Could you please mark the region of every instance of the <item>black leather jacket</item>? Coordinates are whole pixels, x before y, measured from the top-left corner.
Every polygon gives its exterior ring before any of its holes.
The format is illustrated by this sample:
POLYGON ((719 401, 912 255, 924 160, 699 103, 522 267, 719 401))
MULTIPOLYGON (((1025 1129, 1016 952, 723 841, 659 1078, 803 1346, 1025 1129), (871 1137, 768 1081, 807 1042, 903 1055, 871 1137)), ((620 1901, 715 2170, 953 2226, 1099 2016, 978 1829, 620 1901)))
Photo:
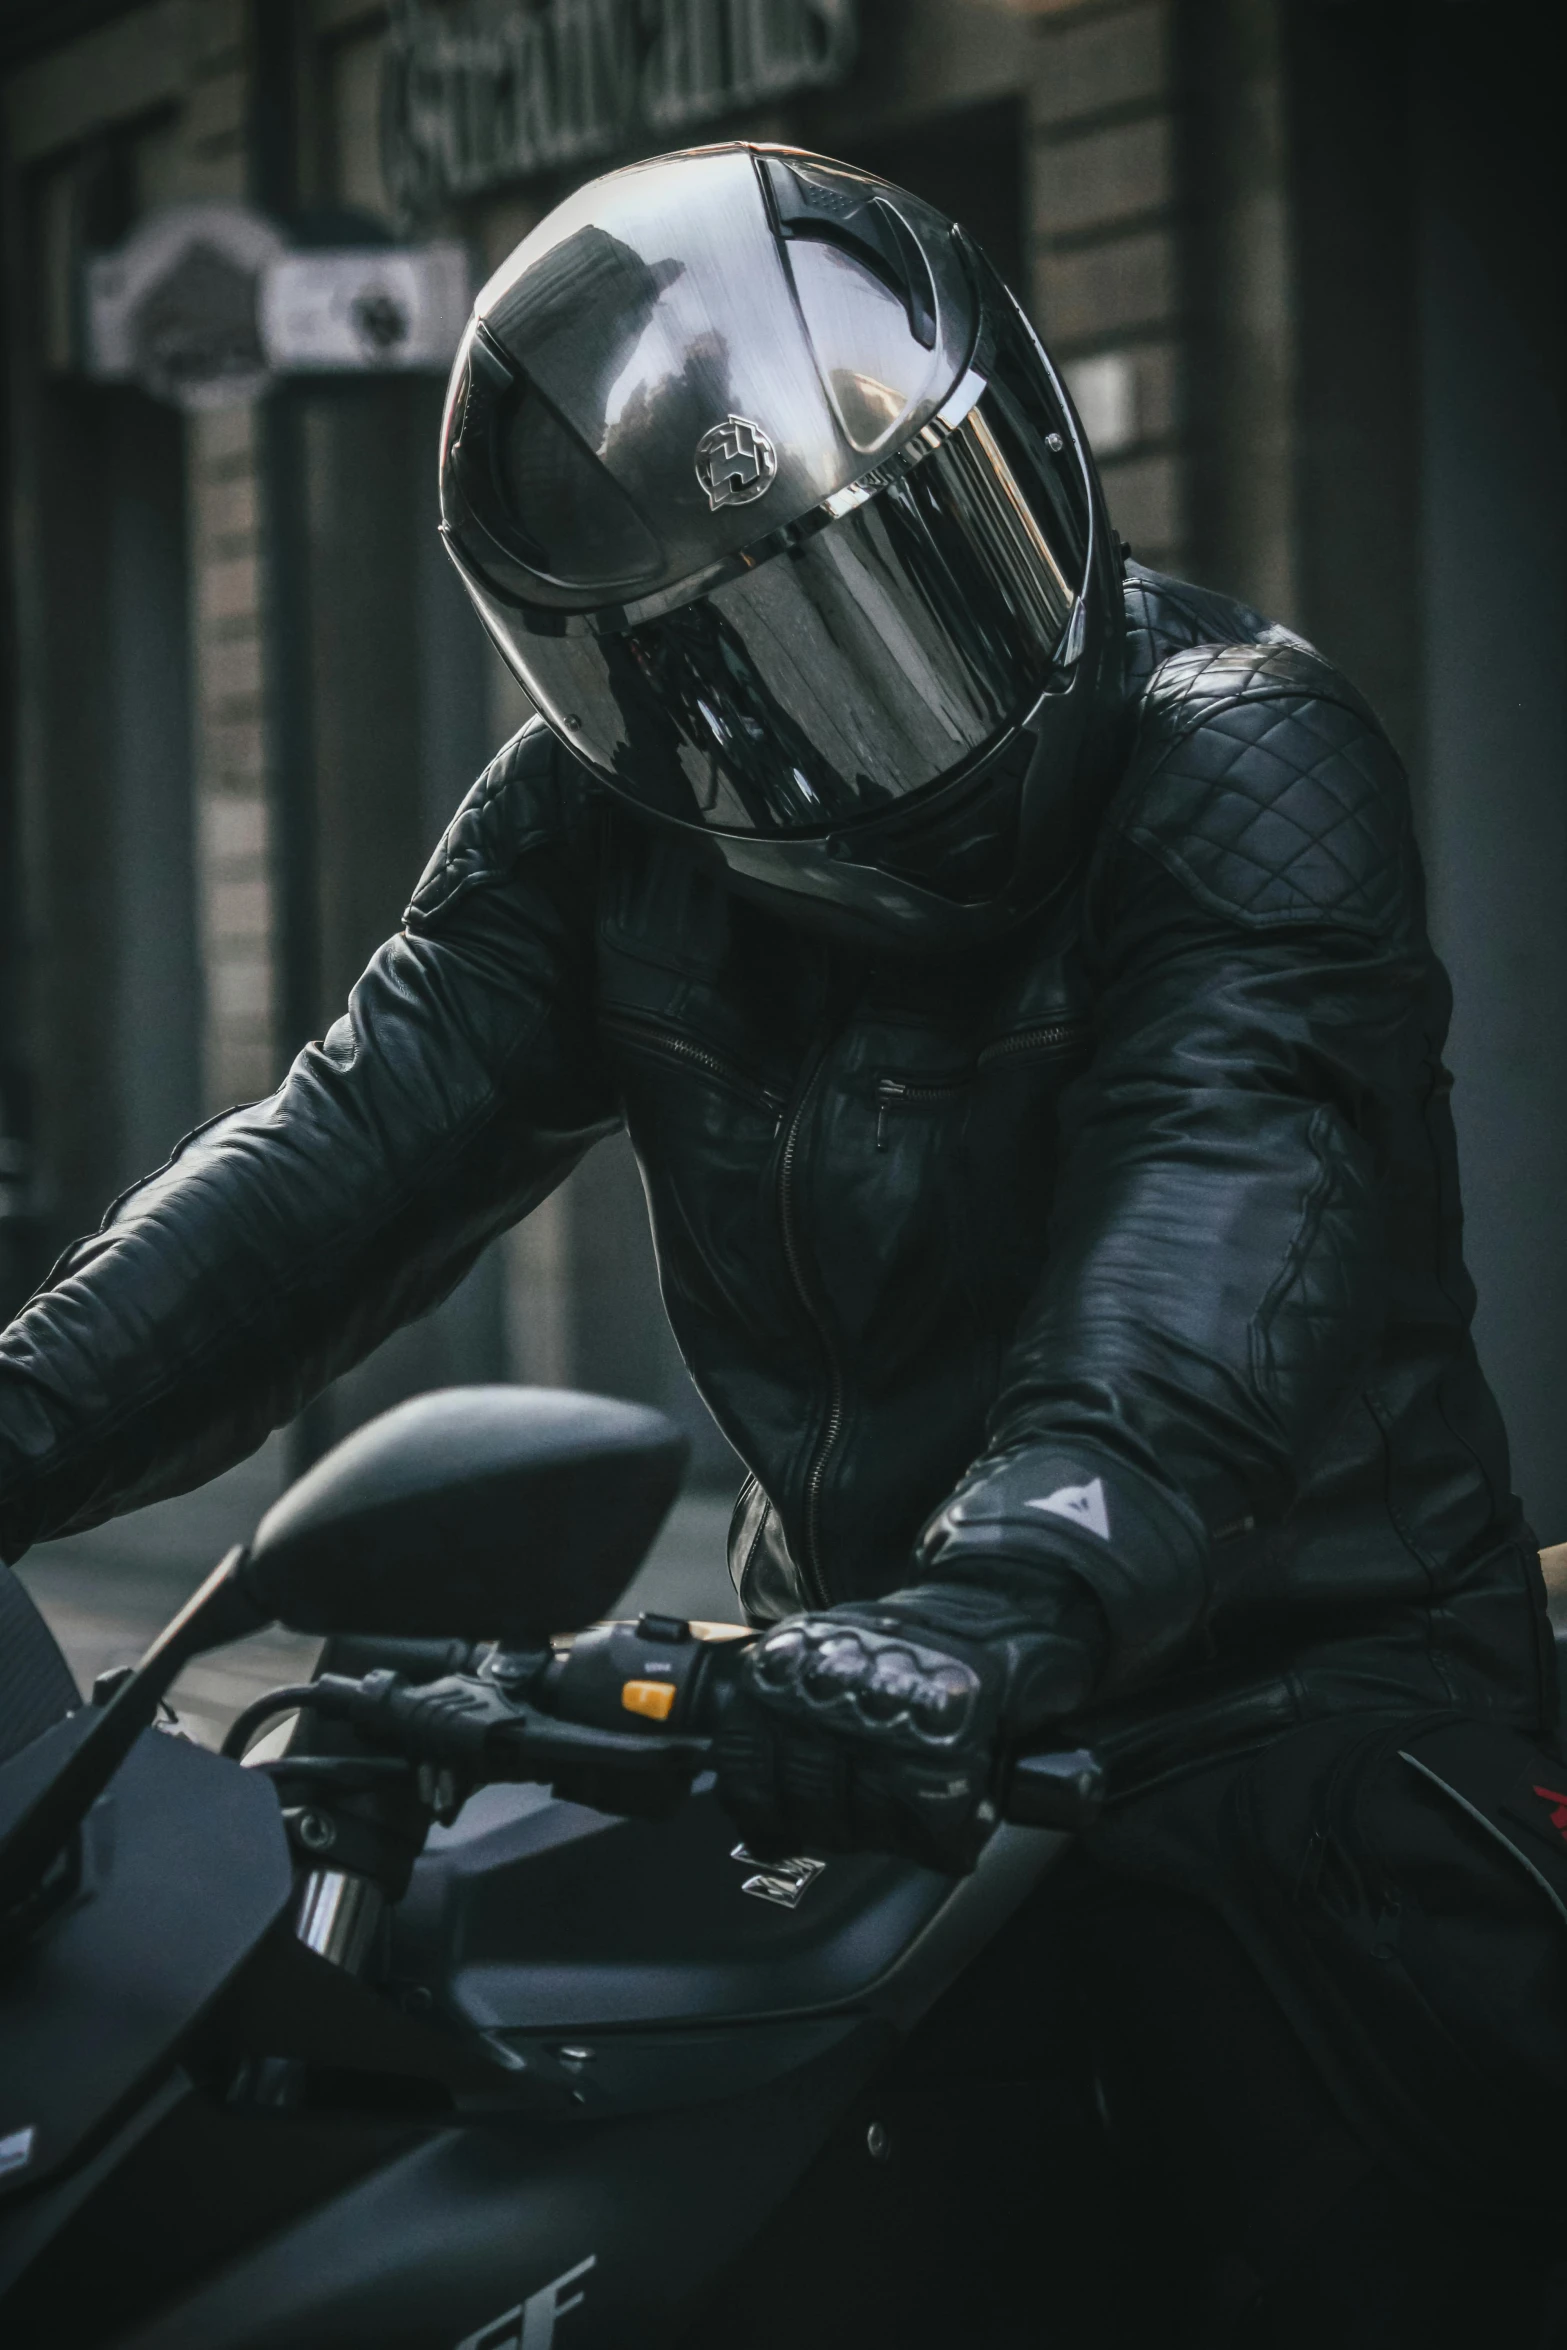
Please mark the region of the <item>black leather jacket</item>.
POLYGON ((1427 942, 1404 776, 1369 710, 1316 653, 1233 603, 1134 569, 1128 577, 1128 723, 1120 773, 1082 887, 1001 945, 943 961, 872 960, 783 926, 726 894, 678 837, 643 828, 592 786, 537 723, 502 751, 461 808, 407 912, 325 1041, 304 1051, 277 1095, 204 1127, 69 1255, 0 1341, 0 1541, 5 1552, 209 1477, 458 1279, 489 1239, 540 1201, 594 1141, 625 1120, 645 1173, 669 1315, 697 1384, 754 1475, 736 1511, 736 1579, 755 1616, 885 1590, 908 1579, 911 1546, 935 1511, 926 1559, 999 1542, 1090 1580, 1111 1620, 1115 1661, 1087 1726, 1144 1777, 1184 1751, 1329 1706, 1427 1700, 1534 1722, 1551 1703, 1543 1585, 1510 1485, 1505 1437, 1472 1348, 1444 1043, 1449 988, 1427 942))

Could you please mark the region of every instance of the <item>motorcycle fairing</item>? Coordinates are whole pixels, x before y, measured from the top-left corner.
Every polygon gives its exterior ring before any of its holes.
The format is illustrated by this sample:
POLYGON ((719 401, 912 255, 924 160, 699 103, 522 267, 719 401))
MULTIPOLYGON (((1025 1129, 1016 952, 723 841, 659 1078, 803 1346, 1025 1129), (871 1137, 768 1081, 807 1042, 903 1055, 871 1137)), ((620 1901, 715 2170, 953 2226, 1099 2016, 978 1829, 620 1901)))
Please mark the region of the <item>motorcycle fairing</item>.
MULTIPOLYGON (((29 1939, 0 1962, 0 2139, 31 2131, 26 2159, 0 2175, 0 2204, 26 2194, 80 2156, 173 2061, 177 2049, 292 1898, 293 1868, 271 1785, 183 1739, 145 1731, 83 1827, 77 1889, 29 1939)), ((88 1706, 66 1717, 0 1769, 0 1833, 100 1716, 88 1706)))
MULTIPOLYGON (((674 1824, 616 1822, 527 1788, 489 1790, 476 1798, 466 1832, 438 1832, 416 1876, 384 1989, 342 1982, 341 2024, 273 1967, 290 1880, 273 1794, 263 1777, 148 1732, 115 1785, 117 1833, 94 1895, 38 1939, 99 1919, 145 1907, 137 1950, 168 1954, 186 1902, 218 1918, 235 1962, 222 1996, 202 2001, 180 1964, 182 2032, 172 2011, 132 2065, 143 2103, 128 2088, 73 2168, 0 2219, 0 2322, 33 2322, 69 2305, 76 2342, 161 2350, 518 2350, 530 2312, 570 2314, 556 2350, 673 2350, 717 2278, 800 2177, 899 2040, 1034 1884, 1063 1841, 1038 1831, 1000 1830, 976 1875, 957 1884, 874 1856, 835 1856, 792 1911, 746 1896, 732 1828, 705 1791, 674 1824), (293 2111, 235 2100, 233 2048, 289 2052, 295 2039, 326 2098, 293 2111), (410 2086, 410 2007, 431 2068, 410 2086), (562 1988, 597 1940, 601 1954, 568 2006, 562 1988), (161 2214, 178 2211, 174 2253, 161 2214)), ((124 2031, 127 2012, 100 1952, 69 2018, 87 2048, 124 2031)), ((323 1964, 296 1953, 317 1989, 323 1964)))
POLYGON ((781 1909, 742 1890, 755 1869, 732 1858, 738 1832, 710 1792, 694 1794, 674 1819, 651 1827, 550 1800, 539 1789, 496 1786, 474 1798, 453 1827, 432 1832, 396 1918, 391 1963, 395 1982, 429 1997, 453 2020, 486 2034, 708 2024, 725 2019, 820 2012, 857 2000, 953 1896, 952 1880, 878 1854, 833 1856, 793 1909, 781 1909))
POLYGON ((856 2038, 764 2089, 720 2102, 580 2124, 478 2124, 439 2131, 243 2255, 153 2319, 112 2337, 116 2350, 466 2350, 518 2350, 526 2305, 577 2268, 582 2298, 554 2331, 552 2350, 666 2350, 677 2342, 714 2278, 802 2171, 891 2044, 887 2028, 862 2025, 856 2038))

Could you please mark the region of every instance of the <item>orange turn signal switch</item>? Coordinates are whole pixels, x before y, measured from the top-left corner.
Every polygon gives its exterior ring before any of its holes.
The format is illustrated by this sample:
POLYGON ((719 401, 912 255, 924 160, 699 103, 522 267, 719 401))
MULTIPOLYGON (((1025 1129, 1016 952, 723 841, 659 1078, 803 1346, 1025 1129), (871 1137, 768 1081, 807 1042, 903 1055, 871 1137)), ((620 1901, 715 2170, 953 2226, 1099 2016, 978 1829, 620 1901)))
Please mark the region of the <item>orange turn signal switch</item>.
POLYGON ((658 1721, 666 1721, 673 1710, 677 1695, 677 1685, 671 1680, 629 1679, 622 1684, 621 1705, 628 1713, 658 1721))

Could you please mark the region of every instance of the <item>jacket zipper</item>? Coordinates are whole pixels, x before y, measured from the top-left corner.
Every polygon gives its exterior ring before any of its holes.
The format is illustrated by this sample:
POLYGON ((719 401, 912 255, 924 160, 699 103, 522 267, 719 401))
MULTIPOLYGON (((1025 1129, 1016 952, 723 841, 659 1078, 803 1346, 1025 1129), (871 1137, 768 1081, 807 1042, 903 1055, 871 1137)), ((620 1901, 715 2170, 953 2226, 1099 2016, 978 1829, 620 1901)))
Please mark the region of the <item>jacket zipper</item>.
POLYGON ((807 1072, 788 1122, 779 1163, 778 1199, 785 1260, 796 1295, 815 1331, 826 1363, 828 1375, 828 1411, 819 1442, 806 1471, 800 1565, 808 1600, 817 1607, 828 1604, 819 1560, 819 1509, 826 1471, 845 1422, 845 1382, 831 1327, 813 1292, 796 1219, 796 1175, 798 1148, 806 1112, 828 1052, 824 1041, 807 1072))
POLYGON ((1088 1022, 1085 1016, 1059 1018, 1018 1031, 985 1047, 978 1056, 976 1068, 982 1070, 1000 1061, 1035 1052, 1053 1051, 1076 1041, 1087 1030, 1088 1022))
MULTIPOLYGON (((844 1379, 830 1327, 820 1309, 810 1286, 796 1220, 796 1170, 798 1146, 804 1119, 827 1049, 825 1042, 818 1047, 798 1091, 779 1162, 778 1196, 785 1261, 793 1288, 820 1342, 828 1371, 828 1413, 821 1440, 807 1472, 800 1566, 811 1602, 826 1605, 817 1555, 817 1520, 823 1476, 844 1425, 844 1379)), ((700 1067, 711 1076, 766 1106, 781 1127, 787 1097, 767 1088, 721 1056, 661 1024, 621 1014, 604 1015, 602 1027, 647 1048, 700 1067)))
POLYGON ((777 1120, 781 1118, 785 1098, 719 1055, 660 1023, 620 1014, 608 1014, 602 1020, 603 1027, 649 1049, 698 1067, 724 1084, 765 1106, 777 1120))
POLYGON ((887 1147, 887 1120, 889 1109, 904 1103, 921 1104, 934 1103, 957 1096, 966 1090, 972 1081, 971 1073, 949 1080, 906 1080, 885 1076, 878 1079, 876 1089, 877 1111, 875 1146, 879 1152, 887 1147))
POLYGON ((1027 1054, 1055 1050, 1075 1040, 1087 1025, 1082 1019, 1061 1019, 1021 1030, 982 1049, 971 1071, 947 1080, 906 1080, 883 1075, 876 1086, 877 1112, 875 1143, 877 1150, 885 1150, 888 1110, 905 1103, 930 1104, 953 1098, 965 1090, 978 1073, 1000 1061, 1027 1054))

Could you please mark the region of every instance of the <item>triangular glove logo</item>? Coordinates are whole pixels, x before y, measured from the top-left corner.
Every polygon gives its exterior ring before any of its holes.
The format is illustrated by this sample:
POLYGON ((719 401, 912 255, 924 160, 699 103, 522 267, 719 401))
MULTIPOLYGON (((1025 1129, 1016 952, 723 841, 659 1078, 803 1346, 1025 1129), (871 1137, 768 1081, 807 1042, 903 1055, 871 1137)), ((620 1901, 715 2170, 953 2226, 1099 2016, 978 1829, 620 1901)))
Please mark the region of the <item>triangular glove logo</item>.
POLYGON ((1096 1477, 1086 1484, 1061 1486, 1045 1498, 1030 1500, 1025 1506, 1060 1516, 1105 1540, 1109 1540, 1110 1530, 1102 1479, 1096 1477))

